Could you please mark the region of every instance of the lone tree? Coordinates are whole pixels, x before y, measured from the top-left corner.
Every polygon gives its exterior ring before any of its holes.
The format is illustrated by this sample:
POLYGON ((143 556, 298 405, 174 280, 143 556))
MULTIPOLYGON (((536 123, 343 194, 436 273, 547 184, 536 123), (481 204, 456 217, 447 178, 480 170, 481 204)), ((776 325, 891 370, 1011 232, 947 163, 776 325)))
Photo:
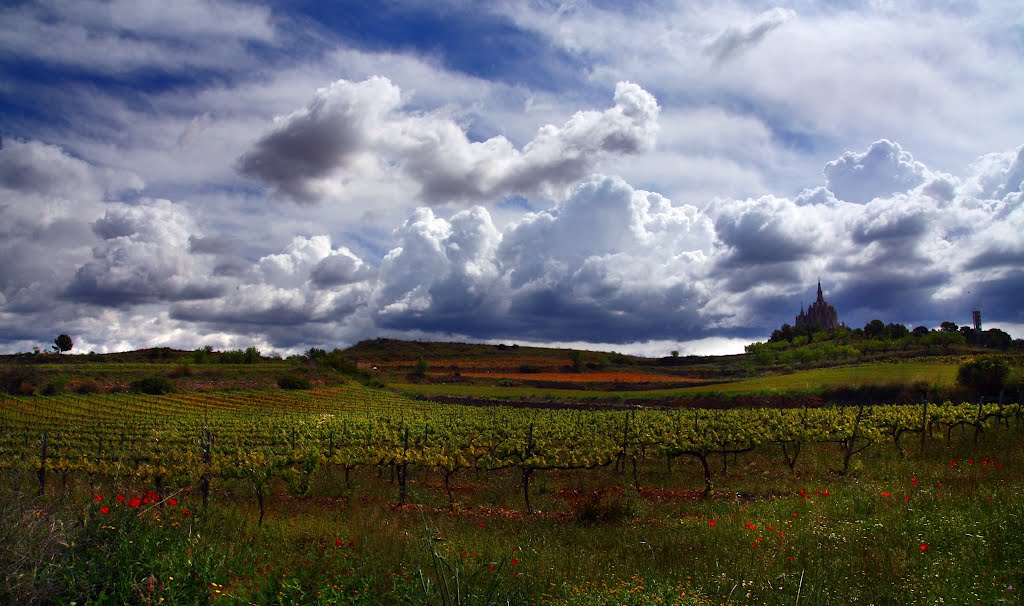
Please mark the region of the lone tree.
POLYGON ((72 340, 70 336, 66 334, 61 334, 55 339, 54 344, 55 342, 54 349, 59 353, 65 352, 71 350, 73 346, 72 340))

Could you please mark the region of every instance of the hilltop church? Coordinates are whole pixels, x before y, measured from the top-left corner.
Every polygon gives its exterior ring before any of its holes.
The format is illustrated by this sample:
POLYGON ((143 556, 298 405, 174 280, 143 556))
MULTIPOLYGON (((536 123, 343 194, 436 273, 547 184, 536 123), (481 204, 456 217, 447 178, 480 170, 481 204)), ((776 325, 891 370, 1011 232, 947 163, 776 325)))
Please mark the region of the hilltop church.
POLYGON ((817 290, 817 299, 805 312, 802 303, 800 314, 796 316, 794 327, 798 329, 823 330, 833 331, 839 328, 840 326, 835 308, 824 300, 820 281, 819 279, 817 290))

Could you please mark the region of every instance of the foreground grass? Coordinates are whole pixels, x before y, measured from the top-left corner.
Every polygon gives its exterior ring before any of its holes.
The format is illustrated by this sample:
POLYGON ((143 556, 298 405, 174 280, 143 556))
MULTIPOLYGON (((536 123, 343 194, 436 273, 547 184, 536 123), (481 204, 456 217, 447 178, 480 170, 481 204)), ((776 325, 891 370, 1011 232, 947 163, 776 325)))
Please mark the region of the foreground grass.
POLYGON ((696 498, 701 473, 697 465, 653 466, 641 470, 641 491, 636 491, 628 474, 609 469, 539 474, 535 481, 538 515, 522 514, 516 474, 464 472, 456 488, 465 507, 449 514, 436 472, 415 467, 410 475, 408 505, 396 507, 396 485, 374 469, 356 473, 351 489, 333 469, 322 470, 307 497, 290 496, 283 485, 273 489, 266 520, 261 527, 251 487, 238 481, 218 484, 208 512, 188 486, 173 492, 174 501, 142 503, 146 491, 127 478, 92 488, 76 484, 43 499, 25 493, 33 478, 8 475, 0 495, 0 603, 326 604, 740 604, 1020 604, 1024 573, 1024 455, 1020 427, 983 434, 977 445, 969 434, 958 435, 951 449, 931 441, 924 456, 902 454, 886 442, 858 456, 851 476, 835 476, 838 449, 824 444, 803 453, 792 475, 769 446, 729 460, 727 473, 717 469, 715 498, 696 498))

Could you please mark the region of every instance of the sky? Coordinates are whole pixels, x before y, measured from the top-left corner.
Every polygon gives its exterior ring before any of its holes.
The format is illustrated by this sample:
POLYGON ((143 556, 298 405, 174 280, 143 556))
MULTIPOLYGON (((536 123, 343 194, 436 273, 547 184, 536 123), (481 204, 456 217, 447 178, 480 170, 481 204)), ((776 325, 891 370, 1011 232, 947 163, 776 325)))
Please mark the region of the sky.
POLYGON ((1024 2, 798 2, 410 1, 355 2, 200 0, 42 0, 0 3, 0 316, 0 353, 47 349, 59 333, 73 336, 74 352, 106 352, 151 347, 257 348, 284 355, 377 337, 569 346, 646 355, 735 353, 792 319, 815 295, 818 280, 841 320, 856 328, 875 318, 909 325, 970 324, 972 309, 982 309, 983 324, 1024 338, 1024 2))

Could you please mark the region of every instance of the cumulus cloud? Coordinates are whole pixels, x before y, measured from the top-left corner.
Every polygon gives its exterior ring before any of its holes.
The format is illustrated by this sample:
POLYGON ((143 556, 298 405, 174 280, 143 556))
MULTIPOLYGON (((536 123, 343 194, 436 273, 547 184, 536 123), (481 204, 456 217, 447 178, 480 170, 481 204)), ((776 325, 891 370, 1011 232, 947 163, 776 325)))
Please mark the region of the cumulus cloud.
MULTIPOLYGON (((69 325, 80 330, 96 330, 98 317, 114 323, 118 340, 152 327, 179 341, 190 335, 220 335, 215 342, 233 343, 231 335, 249 335, 274 348, 302 348, 381 335, 600 344, 677 343, 706 338, 753 338, 791 320, 801 300, 810 301, 818 277, 843 320, 857 326, 873 318, 932 326, 945 319, 957 320, 980 303, 989 321, 1022 323, 1021 310, 1013 302, 1019 290, 1024 214, 1018 177, 1022 149, 983 156, 960 177, 938 173, 915 161, 895 143, 884 142, 863 153, 846 153, 830 165, 876 179, 869 191, 886 193, 849 202, 821 185, 796 196, 714 200, 701 210, 634 187, 619 177, 591 175, 581 179, 546 208, 524 214, 499 227, 485 206, 457 210, 421 206, 394 230, 380 261, 368 260, 328 235, 294 236, 288 244, 247 260, 239 251, 252 245, 225 233, 207 235, 183 204, 146 198, 136 204, 63 200, 49 188, 20 184, 10 192, 0 228, 17 245, 39 251, 49 241, 66 242, 56 267, 45 271, 18 261, 0 267, 0 324, 19 344, 31 337, 16 327, 27 315, 94 318, 69 325), (148 314, 158 319, 133 329, 127 319, 148 314), (905 167, 902 177, 859 166, 905 167), (884 147, 897 162, 879 161, 872 152, 884 147)), ((67 179, 91 184, 103 173, 56 150, 42 149, 31 168, 68 165, 67 179)), ((5 249, 5 258, 21 259, 5 249)))
POLYGON ((91 225, 100 242, 92 248, 92 259, 79 267, 64 293, 65 298, 108 306, 115 306, 147 302, 210 298, 220 294, 221 286, 209 277, 210 271, 201 259, 189 254, 189 239, 197 229, 191 216, 181 207, 167 200, 147 200, 138 205, 117 204, 109 207, 105 214, 91 225))
POLYGON ((534 138, 519 150, 510 140, 500 135, 481 141, 471 141, 463 127, 439 112, 418 113, 404 108, 400 90, 390 80, 377 76, 361 82, 340 80, 321 90, 306 107, 275 120, 275 126, 238 159, 240 173, 266 182, 282 194, 300 202, 318 202, 339 194, 350 182, 371 175, 390 175, 411 180, 418 188, 421 202, 469 201, 482 202, 513 194, 532 194, 549 188, 568 185, 586 175, 600 159, 608 155, 632 154, 653 146, 660 109, 654 97, 637 84, 621 82, 615 87, 614 106, 604 111, 578 111, 562 126, 547 125, 538 130, 534 138))
POLYGON ((789 9, 776 7, 760 14, 751 22, 742 26, 731 26, 722 31, 709 43, 705 47, 704 52, 711 56, 716 63, 722 63, 727 61, 755 46, 768 34, 796 16, 795 12, 789 9))
POLYGON ((863 153, 848 151, 839 158, 826 164, 824 171, 826 186, 838 199, 856 203, 866 203, 873 199, 909 190, 923 183, 928 176, 928 171, 923 164, 914 160, 911 154, 903 150, 899 144, 884 139, 875 142, 863 153))
POLYGON ((378 324, 384 328, 459 333, 477 338, 602 339, 618 342, 651 337, 659 331, 700 333, 705 295, 700 281, 713 240, 713 223, 691 206, 674 206, 659 194, 636 190, 618 178, 596 176, 586 179, 553 208, 528 215, 498 232, 484 208, 462 211, 447 221, 426 208, 418 210, 396 233, 400 243, 383 261, 375 302, 378 324))
POLYGON ((297 236, 280 252, 263 256, 236 277, 233 288, 219 297, 205 300, 180 302, 171 307, 172 318, 213 324, 224 323, 254 326, 292 326, 342 320, 362 305, 368 288, 366 280, 372 277, 372 270, 356 255, 344 246, 333 248, 329 236, 319 235, 310 237, 297 236))

